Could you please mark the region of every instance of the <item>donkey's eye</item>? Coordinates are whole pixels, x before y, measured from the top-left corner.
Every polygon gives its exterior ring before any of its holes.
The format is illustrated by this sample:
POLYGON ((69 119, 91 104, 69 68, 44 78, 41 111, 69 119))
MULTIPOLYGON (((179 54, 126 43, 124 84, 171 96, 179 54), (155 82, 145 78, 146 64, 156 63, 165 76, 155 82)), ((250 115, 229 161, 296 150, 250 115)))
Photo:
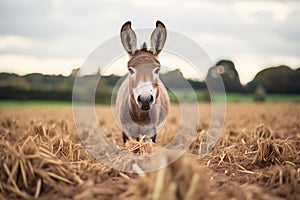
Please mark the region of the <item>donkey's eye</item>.
POLYGON ((135 73, 135 71, 133 70, 134 69, 130 67, 128 70, 129 70, 129 72, 131 75, 135 73))
POLYGON ((158 74, 160 70, 160 68, 156 68, 154 71, 155 74, 158 74))

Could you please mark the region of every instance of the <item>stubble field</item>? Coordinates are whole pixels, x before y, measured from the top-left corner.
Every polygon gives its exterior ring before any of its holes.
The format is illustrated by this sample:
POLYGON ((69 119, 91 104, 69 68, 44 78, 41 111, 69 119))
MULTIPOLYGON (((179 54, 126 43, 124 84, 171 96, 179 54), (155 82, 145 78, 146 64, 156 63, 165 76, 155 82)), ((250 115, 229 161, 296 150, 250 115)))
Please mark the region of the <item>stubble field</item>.
MULTIPOLYGON (((174 163, 163 169, 151 173, 139 174, 121 172, 110 168, 97 161, 82 145, 74 125, 71 107, 0 107, 0 199, 105 199, 250 199, 298 199, 300 195, 300 104, 287 103, 283 104, 277 103, 257 104, 251 103, 227 104, 226 122, 219 139, 212 152, 202 159, 195 155, 208 128, 210 121, 210 104, 199 104, 201 117, 195 139, 186 153, 174 163)), ((149 152, 166 145, 177 132, 180 122, 180 107, 172 104, 170 113, 163 129, 159 132, 156 145, 139 143, 123 145, 120 129, 115 125, 110 106, 97 106, 96 110, 99 122, 109 140, 117 146, 128 151, 136 152, 148 145, 143 151, 149 152)))

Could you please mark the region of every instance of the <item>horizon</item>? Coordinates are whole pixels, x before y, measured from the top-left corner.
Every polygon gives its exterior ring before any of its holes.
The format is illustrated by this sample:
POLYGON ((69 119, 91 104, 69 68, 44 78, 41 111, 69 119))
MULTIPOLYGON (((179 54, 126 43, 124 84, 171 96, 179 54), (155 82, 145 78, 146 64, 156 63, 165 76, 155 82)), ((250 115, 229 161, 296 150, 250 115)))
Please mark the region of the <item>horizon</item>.
MULTIPOLYGON (((25 74, 21 74, 9 72, 0 72, 0 74, 2 73, 15 74, 22 77, 23 76, 25 76, 33 74, 40 74, 43 76, 59 76, 68 77, 72 76, 74 71, 80 70, 80 68, 73 68, 69 74, 48 74, 37 72, 33 72, 25 74)), ((179 70, 187 80, 199 82, 205 82, 205 79, 194 78, 192 77, 186 77, 186 75, 182 72, 180 68, 171 68, 173 69, 163 70, 160 74, 164 75, 175 71, 179 70)), ((300 70, 300 67, 294 69, 289 66, 285 65, 280 65, 276 66, 271 66, 263 69, 257 72, 253 78, 249 81, 245 83, 241 82, 241 85, 245 86, 249 83, 253 81, 256 76, 256 75, 265 70, 277 68, 282 67, 287 67, 293 71, 300 70)), ((102 74, 100 75, 106 77, 113 76, 121 77, 127 74, 127 72, 125 71, 126 74, 120 73, 121 74, 115 73, 108 73, 102 74)), ((92 73, 89 75, 94 75, 98 73, 99 72, 94 72, 96 73, 92 73)), ((227 60, 223 59, 219 61, 229 61, 231 60, 227 60)), ((205 74, 205 78, 206 78, 207 74, 205 74)), ((238 74, 239 76, 239 72, 237 69, 238 74)))
MULTIPOLYGON (((15 73, 21 75, 33 73, 69 75, 73 69, 81 66, 90 53, 99 45, 113 36, 118 35, 122 24, 126 21, 131 20, 133 29, 148 27, 154 28, 155 22, 158 18, 166 25, 167 29, 176 31, 188 37, 200 45, 207 53, 214 64, 223 59, 232 61, 239 73, 241 83, 245 84, 251 81, 258 72, 266 68, 282 65, 295 69, 300 68, 300 29, 298 25, 300 21, 300 2, 291 0, 283 1, 231 1, 227 2, 215 1, 201 1, 189 0, 180 6, 173 6, 180 3, 176 0, 168 0, 163 3, 156 0, 150 3, 141 0, 121 1, 117 0, 96 2, 92 1, 78 1, 70 3, 54 0, 43 1, 17 2, 4 0, 0 0, 0 24, 2 28, 0 32, 0 72, 15 73)), ((189 75, 187 77, 195 78, 193 70, 187 70, 184 64, 176 64, 177 60, 172 60, 161 55, 162 64, 178 68, 189 75)), ((119 64, 114 69, 116 74, 126 72, 126 66, 121 69, 119 64)))

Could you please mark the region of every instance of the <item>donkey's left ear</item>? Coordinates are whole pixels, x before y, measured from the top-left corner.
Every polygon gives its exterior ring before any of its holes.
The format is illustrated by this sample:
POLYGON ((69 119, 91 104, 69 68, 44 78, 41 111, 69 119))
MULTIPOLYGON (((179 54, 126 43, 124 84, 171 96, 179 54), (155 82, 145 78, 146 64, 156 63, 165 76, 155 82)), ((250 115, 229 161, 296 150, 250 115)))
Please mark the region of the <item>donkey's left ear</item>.
POLYGON ((167 34, 166 28, 165 27, 163 23, 159 21, 156 22, 156 27, 151 36, 151 49, 154 55, 158 55, 160 53, 164 46, 166 40, 167 34))
POLYGON ((129 21, 123 24, 125 25, 122 26, 120 34, 122 43, 124 48, 127 52, 129 55, 133 55, 136 50, 137 50, 137 41, 135 33, 132 29, 131 26, 131 22, 129 21))

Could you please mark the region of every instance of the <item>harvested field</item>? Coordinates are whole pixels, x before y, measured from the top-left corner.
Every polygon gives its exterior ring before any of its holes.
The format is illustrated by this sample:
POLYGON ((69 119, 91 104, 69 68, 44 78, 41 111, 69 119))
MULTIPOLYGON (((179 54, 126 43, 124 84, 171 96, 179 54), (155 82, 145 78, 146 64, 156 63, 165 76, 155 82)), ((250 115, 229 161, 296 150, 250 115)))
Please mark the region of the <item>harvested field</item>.
MULTIPOLYGON (((228 104, 225 124, 218 141, 212 152, 202 159, 196 156, 209 125, 210 115, 210 104, 200 104, 200 111, 201 117, 195 139, 186 153, 174 163, 165 168, 155 172, 135 174, 126 173, 111 169, 97 161, 82 145, 74 125, 71 107, 24 107, 12 108, 0 107, 0 199, 106 199, 236 199, 298 199, 300 195, 300 104, 282 104, 278 103, 258 104, 228 104)), ((180 107, 172 104, 170 113, 164 127, 159 133, 156 145, 149 141, 144 142, 130 141, 123 146, 120 128, 114 122, 110 107, 106 106, 100 106, 96 107, 99 122, 109 140, 121 149, 136 153, 146 153, 154 151, 167 144, 175 136, 180 124, 180 107)))

